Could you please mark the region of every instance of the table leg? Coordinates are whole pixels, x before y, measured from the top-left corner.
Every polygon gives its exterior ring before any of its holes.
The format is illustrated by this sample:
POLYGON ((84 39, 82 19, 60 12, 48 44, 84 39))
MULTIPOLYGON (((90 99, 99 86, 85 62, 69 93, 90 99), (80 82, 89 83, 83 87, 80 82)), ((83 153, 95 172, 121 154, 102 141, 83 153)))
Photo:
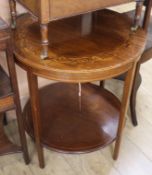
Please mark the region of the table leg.
POLYGON ((41 168, 44 168, 45 164, 44 166, 44 159, 43 148, 41 142, 41 129, 40 112, 39 95, 38 85, 38 81, 37 76, 30 72, 27 73, 28 77, 28 82, 30 94, 30 98, 32 114, 34 130, 34 132, 36 144, 38 154, 39 164, 41 168))
POLYGON ((132 91, 131 94, 130 103, 131 119, 134 126, 137 126, 138 124, 136 113, 136 104, 137 92, 140 86, 142 81, 140 73, 139 74, 141 62, 139 61, 137 64, 134 78, 132 91))
POLYGON ((11 24, 12 29, 15 29, 16 27, 16 13, 17 15, 16 8, 16 1, 14 0, 9 0, 9 2, 11 14, 12 26, 11 24))
POLYGON ((6 52, 8 65, 9 71, 11 82, 12 88, 14 95, 14 100, 16 107, 16 113, 18 124, 20 137, 22 150, 23 150, 24 159, 26 164, 29 164, 30 160, 29 161, 29 156, 28 152, 27 145, 26 137, 24 127, 24 122, 22 116, 21 103, 20 105, 19 91, 18 87, 17 78, 15 67, 15 64, 13 55, 12 46, 10 41, 9 39, 7 48, 6 52))
POLYGON ((127 73, 125 80, 123 95, 121 105, 119 120, 119 124, 118 128, 116 141, 115 146, 113 158, 115 160, 117 160, 119 154, 120 146, 122 138, 122 135, 125 123, 125 118, 127 111, 130 98, 132 88, 134 77, 136 67, 136 63, 134 63, 134 65, 132 67, 127 73))
POLYGON ((42 24, 40 25, 41 31, 41 42, 42 48, 41 59, 44 59, 48 57, 48 44, 49 46, 48 37, 48 24, 42 24))

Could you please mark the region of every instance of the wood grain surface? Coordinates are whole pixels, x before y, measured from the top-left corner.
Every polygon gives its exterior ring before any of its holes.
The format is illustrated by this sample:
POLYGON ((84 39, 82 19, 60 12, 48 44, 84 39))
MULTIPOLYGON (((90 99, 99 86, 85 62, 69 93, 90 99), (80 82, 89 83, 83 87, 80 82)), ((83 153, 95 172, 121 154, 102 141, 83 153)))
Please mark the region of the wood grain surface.
POLYGON ((104 10, 93 14, 90 33, 84 34, 84 28, 85 20, 81 20, 85 16, 79 16, 50 23, 49 26, 49 57, 44 60, 40 60, 39 56, 41 52, 41 44, 40 46, 41 38, 39 24, 33 21, 28 14, 20 17, 17 19, 18 26, 15 32, 15 49, 16 61, 25 69, 32 69, 34 73, 43 77, 54 80, 69 82, 87 82, 109 78, 116 76, 128 70, 133 62, 138 60, 143 50, 144 50, 146 37, 145 32, 139 28, 136 32, 132 32, 130 28, 132 24, 132 20, 128 18, 125 14, 119 14, 119 13, 107 10, 104 10))
POLYGON ((38 17, 38 19, 42 20, 44 23, 44 20, 47 24, 50 21, 63 18, 74 16, 86 13, 91 12, 116 5, 119 5, 125 3, 133 2, 135 0, 95 0, 91 1, 85 0, 65 0, 37 0, 39 1, 33 0, 16 0, 20 3, 33 14, 38 17))
MULTIPOLYGON (((41 143, 45 146, 49 148, 59 152, 70 153, 81 153, 90 152, 96 150, 109 144, 116 139, 118 125, 120 105, 120 101, 111 93, 104 89, 101 89, 99 86, 91 84, 82 84, 81 108, 78 93, 78 84, 59 83, 55 83, 57 84, 49 85, 39 90, 40 98, 40 104, 41 136, 41 143)), ((26 127, 28 134, 34 138, 34 134, 30 101, 28 101, 24 110, 24 115, 25 119, 26 127)))

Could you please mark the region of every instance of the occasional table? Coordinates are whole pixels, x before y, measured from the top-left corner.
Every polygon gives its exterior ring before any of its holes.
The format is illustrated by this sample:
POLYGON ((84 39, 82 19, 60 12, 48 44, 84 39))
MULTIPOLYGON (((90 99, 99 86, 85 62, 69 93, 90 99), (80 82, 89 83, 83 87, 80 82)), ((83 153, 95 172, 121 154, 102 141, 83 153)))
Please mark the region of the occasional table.
POLYGON ((44 168, 43 146, 56 151, 68 153, 84 153, 93 151, 106 146, 116 140, 113 159, 117 159, 121 142, 127 108, 132 86, 136 64, 140 57, 145 46, 146 34, 141 27, 135 32, 131 31, 132 21, 125 14, 121 14, 108 10, 103 10, 92 14, 82 15, 56 21, 49 24, 49 39, 52 43, 49 47, 48 58, 44 60, 39 59, 39 55, 41 51, 41 47, 39 43, 41 39, 41 35, 39 29, 39 23, 34 21, 28 13, 17 18, 17 27, 14 33, 14 52, 17 64, 27 71, 30 94, 30 98, 24 109, 24 114, 27 132, 35 141, 38 153, 40 167, 44 168), (103 80, 117 76, 127 71, 122 100, 120 103, 117 97, 107 90, 88 82, 103 80), (38 76, 59 82, 54 84, 49 85, 40 89, 38 87, 38 76))

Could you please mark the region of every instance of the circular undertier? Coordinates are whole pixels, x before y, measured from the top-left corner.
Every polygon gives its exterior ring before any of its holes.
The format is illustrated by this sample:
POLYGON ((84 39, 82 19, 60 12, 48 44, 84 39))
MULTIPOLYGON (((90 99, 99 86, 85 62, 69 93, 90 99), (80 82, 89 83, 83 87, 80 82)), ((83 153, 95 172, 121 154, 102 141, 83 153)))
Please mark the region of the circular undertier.
MULTIPOLYGON (((73 153, 80 153, 89 152, 100 148, 105 146, 109 144, 115 140, 118 126, 120 103, 118 99, 111 93, 104 89, 98 86, 91 84, 82 84, 82 93, 81 100, 78 94, 78 84, 55 83, 40 89, 40 100, 41 120, 42 132, 41 141, 43 145, 49 148, 60 152, 73 153)), ((31 113, 30 102, 28 101, 24 109, 24 114, 27 133, 34 138, 33 126, 31 113)))

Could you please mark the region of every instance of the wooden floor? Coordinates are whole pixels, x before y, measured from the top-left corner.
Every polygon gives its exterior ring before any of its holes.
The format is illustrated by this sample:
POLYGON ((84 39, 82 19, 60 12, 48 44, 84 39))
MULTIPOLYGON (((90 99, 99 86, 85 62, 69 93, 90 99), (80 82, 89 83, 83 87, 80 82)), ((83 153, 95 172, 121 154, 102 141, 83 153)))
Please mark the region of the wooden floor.
MULTIPOLYGON (((69 155, 56 153, 45 149, 45 155, 46 165, 45 169, 41 170, 38 166, 36 150, 33 143, 28 136, 28 142, 30 150, 31 164, 28 166, 25 165, 21 154, 9 155, 0 157, 0 175, 16 175, 16 173, 20 175, 72 175, 152 175, 152 115, 152 92, 151 94, 152 82, 151 78, 152 70, 152 60, 142 65, 141 71, 143 79, 143 82, 138 92, 137 101, 137 112, 139 123, 139 127, 133 127, 130 122, 129 111, 128 112, 127 121, 122 144, 121 149, 120 156, 118 161, 113 161, 111 155, 113 147, 111 146, 96 152, 87 154, 79 155, 69 155)), ((119 81, 115 80, 108 80, 105 86, 120 97, 122 93, 123 83, 119 81)), ((10 138, 16 143, 18 143, 18 136, 16 128, 16 121, 11 121, 7 127, 6 131, 10 138)))

